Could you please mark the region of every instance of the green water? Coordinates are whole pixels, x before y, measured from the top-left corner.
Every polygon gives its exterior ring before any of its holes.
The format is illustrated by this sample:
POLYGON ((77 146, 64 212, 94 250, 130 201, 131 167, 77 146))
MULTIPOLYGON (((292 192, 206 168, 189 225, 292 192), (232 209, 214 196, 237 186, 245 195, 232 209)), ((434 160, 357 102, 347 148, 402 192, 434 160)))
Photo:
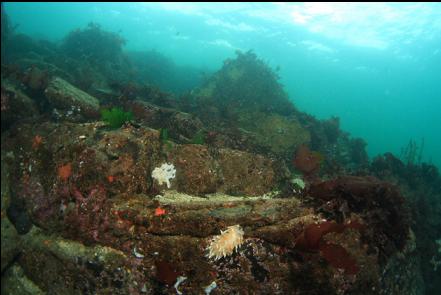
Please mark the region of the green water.
POLYGON ((165 4, 125 3, 7 3, 4 7, 17 31, 42 39, 60 41, 73 29, 85 27, 90 21, 98 23, 106 30, 118 32, 127 40, 125 50, 155 50, 172 59, 179 66, 190 66, 206 73, 219 69, 226 58, 233 57, 236 50, 252 50, 273 67, 279 69, 281 80, 295 105, 301 110, 320 118, 340 117, 341 127, 355 136, 364 138, 368 144, 367 149, 371 157, 389 151, 399 156, 401 150, 412 139, 419 143, 424 139, 423 161, 431 162, 441 167, 441 32, 441 3, 415 3, 317 4, 247 3, 225 4, 220 3, 200 4, 169 3, 165 4))

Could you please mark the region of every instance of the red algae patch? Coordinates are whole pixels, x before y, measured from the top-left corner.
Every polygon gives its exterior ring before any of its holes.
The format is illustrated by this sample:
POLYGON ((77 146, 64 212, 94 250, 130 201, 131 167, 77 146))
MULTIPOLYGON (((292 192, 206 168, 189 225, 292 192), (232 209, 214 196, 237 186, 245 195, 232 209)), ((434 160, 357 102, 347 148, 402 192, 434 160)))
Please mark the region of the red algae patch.
POLYGON ((353 275, 358 274, 359 268, 357 262, 346 250, 346 249, 339 245, 327 243, 320 245, 320 251, 321 255, 329 264, 335 268, 342 269, 348 274, 353 275))
POLYGON ((71 163, 68 163, 68 164, 61 166, 58 169, 58 175, 63 181, 67 181, 67 180, 70 176, 72 173, 72 168, 71 163))

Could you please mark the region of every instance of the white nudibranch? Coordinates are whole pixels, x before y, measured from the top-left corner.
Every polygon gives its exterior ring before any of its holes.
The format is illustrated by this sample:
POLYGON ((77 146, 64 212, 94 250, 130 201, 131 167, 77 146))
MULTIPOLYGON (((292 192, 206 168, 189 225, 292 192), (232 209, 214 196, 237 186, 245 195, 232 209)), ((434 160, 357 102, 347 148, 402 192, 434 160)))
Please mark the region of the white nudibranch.
POLYGON ((235 226, 230 226, 224 231, 221 230, 221 234, 213 237, 210 244, 207 249, 209 251, 208 258, 214 258, 214 261, 224 257, 231 255, 243 242, 243 238, 244 232, 240 225, 233 225, 235 226))

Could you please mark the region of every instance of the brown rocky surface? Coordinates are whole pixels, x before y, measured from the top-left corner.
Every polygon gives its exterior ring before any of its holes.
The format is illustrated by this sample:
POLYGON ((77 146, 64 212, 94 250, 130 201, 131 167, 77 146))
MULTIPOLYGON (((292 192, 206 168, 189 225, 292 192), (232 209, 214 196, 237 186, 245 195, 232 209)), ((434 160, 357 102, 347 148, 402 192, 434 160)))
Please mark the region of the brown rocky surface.
MULTIPOLYGON (((377 246, 365 232, 353 226, 339 226, 339 230, 322 232, 315 239, 321 243, 320 250, 297 247, 298 240, 309 227, 334 222, 328 220, 304 199, 302 194, 279 198, 279 187, 290 178, 285 167, 276 161, 261 155, 225 148, 215 148, 199 144, 177 144, 171 141, 163 142, 157 130, 127 124, 116 130, 111 130, 103 123, 47 123, 38 124, 22 124, 2 136, 3 153, 8 155, 2 162, 9 175, 11 200, 7 213, 16 227, 20 224, 17 262, 20 269, 10 270, 5 279, 12 281, 22 273, 23 280, 33 282, 39 290, 52 294, 173 294, 177 292, 173 285, 182 277, 186 278, 176 289, 186 294, 201 294, 206 287, 215 282, 214 294, 248 293, 269 294, 324 294, 362 293, 366 284, 372 287, 371 294, 377 294, 381 273, 378 252, 371 250, 377 246), (233 225, 240 225, 244 232, 243 243, 232 253, 218 260, 207 258, 208 248, 213 237, 233 225), (170 190, 152 178, 152 170, 164 163, 172 163, 176 169, 176 177, 170 180, 170 190), (329 260, 329 251, 337 251, 339 260, 329 260)), ((361 207, 357 207, 358 213, 346 211, 344 223, 355 220, 363 224, 371 222, 361 207)), ((340 197, 331 187, 325 186, 330 197, 340 197)), ((362 197, 364 192, 362 187, 357 193, 362 197)), ((16 278, 14 286, 22 282, 16 278)), ((361 183, 370 183, 368 178, 361 183)))

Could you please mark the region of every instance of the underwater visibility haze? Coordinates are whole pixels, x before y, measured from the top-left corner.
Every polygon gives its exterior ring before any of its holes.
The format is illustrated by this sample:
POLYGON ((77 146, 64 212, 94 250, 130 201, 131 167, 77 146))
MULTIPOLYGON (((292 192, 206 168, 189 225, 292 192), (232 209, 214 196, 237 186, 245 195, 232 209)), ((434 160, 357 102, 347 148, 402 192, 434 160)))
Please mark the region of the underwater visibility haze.
POLYGON ((2 275, 1 294, 441 294, 441 18, 441 3, 170 3, 5 3, 1 7, 1 211, 2 275))

